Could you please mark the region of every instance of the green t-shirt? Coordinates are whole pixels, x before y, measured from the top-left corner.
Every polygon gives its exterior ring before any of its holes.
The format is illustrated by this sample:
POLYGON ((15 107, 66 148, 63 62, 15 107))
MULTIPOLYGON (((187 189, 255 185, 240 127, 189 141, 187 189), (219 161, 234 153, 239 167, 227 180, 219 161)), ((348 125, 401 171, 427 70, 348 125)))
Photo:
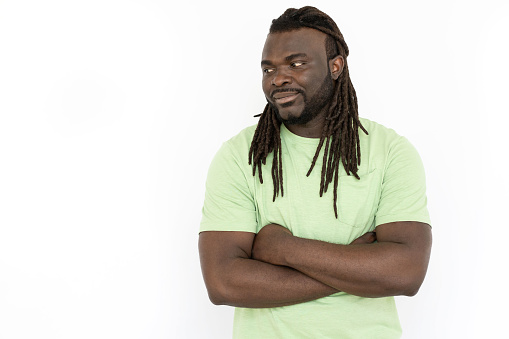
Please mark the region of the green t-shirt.
MULTIPOLYGON (((361 180, 348 176, 341 165, 338 187, 338 220, 333 213, 333 183, 323 197, 319 196, 323 149, 310 176, 306 176, 320 139, 299 137, 281 125, 281 137, 284 197, 278 196, 273 203, 273 187, 271 174, 272 154, 268 156, 262 171, 264 184, 260 184, 258 173, 254 177, 248 161, 249 149, 256 126, 248 127, 223 144, 213 160, 209 170, 200 231, 241 231, 257 233, 264 225, 274 223, 287 227, 295 236, 341 244, 347 244, 381 224, 399 221, 417 221, 431 224, 426 206, 425 177, 421 159, 413 146, 403 137, 379 124, 365 119, 360 120, 370 135, 359 132, 361 151, 361 164, 358 171, 361 180)), ((234 322, 234 338, 400 338, 401 329, 393 297, 379 298, 364 298, 340 292, 330 296, 292 306, 258 309, 236 308, 234 322)))

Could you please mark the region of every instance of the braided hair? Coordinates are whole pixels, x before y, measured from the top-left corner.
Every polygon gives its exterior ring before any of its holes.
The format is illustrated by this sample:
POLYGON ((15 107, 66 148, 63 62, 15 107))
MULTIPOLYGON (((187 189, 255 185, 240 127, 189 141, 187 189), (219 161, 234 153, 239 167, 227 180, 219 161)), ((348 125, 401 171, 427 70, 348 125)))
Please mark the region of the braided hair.
MULTIPOLYGON (((315 165, 321 150, 325 143, 321 173, 320 198, 327 191, 329 184, 333 182, 334 198, 333 205, 335 217, 338 218, 337 203, 337 193, 340 161, 347 174, 360 178, 357 174, 361 159, 358 128, 362 129, 364 133, 369 134, 359 120, 357 99, 355 90, 350 79, 346 58, 349 54, 349 50, 341 32, 335 23, 328 15, 313 7, 307 6, 299 9, 289 8, 277 19, 273 20, 268 34, 292 31, 302 28, 313 28, 326 34, 325 47, 328 61, 339 55, 344 58, 344 68, 339 78, 335 82, 334 94, 327 112, 319 143, 307 174, 309 176, 315 165)), ((284 195, 283 186, 282 159, 280 131, 281 122, 277 117, 275 109, 268 103, 261 115, 254 134, 249 153, 249 163, 253 169, 253 176, 255 176, 257 168, 259 180, 263 185, 262 170, 262 164, 265 165, 267 155, 273 151, 273 159, 271 172, 274 190, 273 197, 273 202, 279 194, 284 195)))

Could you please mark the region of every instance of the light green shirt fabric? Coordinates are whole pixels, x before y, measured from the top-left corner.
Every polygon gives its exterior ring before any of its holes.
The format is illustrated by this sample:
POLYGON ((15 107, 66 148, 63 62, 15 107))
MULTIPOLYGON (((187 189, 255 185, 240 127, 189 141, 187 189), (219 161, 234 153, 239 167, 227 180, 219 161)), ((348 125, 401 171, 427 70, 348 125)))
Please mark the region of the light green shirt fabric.
MULTIPOLYGON (((386 127, 366 119, 360 119, 370 135, 359 132, 361 151, 361 162, 358 173, 360 180, 348 175, 341 166, 338 188, 338 220, 333 213, 333 183, 323 197, 319 197, 319 189, 322 163, 323 149, 310 176, 306 175, 320 139, 298 137, 281 124, 281 136, 284 197, 278 196, 273 203, 273 187, 271 175, 272 153, 268 157, 263 169, 263 185, 259 182, 258 173, 254 177, 248 161, 249 149, 256 126, 248 127, 223 144, 213 160, 209 170, 200 231, 240 231, 257 233, 264 225, 274 223, 287 227, 295 236, 341 244, 348 244, 358 237, 381 224, 398 221, 417 221, 430 224, 425 189, 425 176, 421 160, 414 147, 405 139, 386 127)), ((401 331, 394 298, 364 298, 340 292, 327 297, 291 306, 260 309, 236 308, 234 320, 234 338, 400 338, 401 331)))

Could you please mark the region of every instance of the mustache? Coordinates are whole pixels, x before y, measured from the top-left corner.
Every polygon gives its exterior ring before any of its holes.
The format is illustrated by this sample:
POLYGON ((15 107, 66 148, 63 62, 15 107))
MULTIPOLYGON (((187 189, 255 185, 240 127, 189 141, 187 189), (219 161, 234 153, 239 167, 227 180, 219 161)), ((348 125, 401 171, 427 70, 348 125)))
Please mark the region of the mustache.
POLYGON ((271 92, 270 95, 270 96, 273 100, 274 98, 273 96, 277 93, 281 93, 288 92, 304 94, 304 91, 300 89, 296 88, 279 88, 281 89, 276 89, 271 92))

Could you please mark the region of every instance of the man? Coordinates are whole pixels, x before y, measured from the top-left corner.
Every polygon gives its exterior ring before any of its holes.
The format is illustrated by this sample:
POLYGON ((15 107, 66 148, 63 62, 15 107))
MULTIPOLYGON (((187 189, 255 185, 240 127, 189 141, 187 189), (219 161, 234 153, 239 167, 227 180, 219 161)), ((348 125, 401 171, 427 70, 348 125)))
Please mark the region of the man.
POLYGON ((235 306, 234 338, 399 338, 401 332, 393 295, 415 295, 425 277, 431 248, 431 234, 426 203, 424 171, 419 156, 407 140, 381 125, 358 117, 356 94, 349 77, 347 62, 348 48, 339 29, 329 16, 313 7, 290 9, 273 22, 262 53, 263 89, 268 103, 257 125, 246 129, 223 145, 212 162, 208 176, 199 241, 202 271, 211 301, 215 304, 235 306))

